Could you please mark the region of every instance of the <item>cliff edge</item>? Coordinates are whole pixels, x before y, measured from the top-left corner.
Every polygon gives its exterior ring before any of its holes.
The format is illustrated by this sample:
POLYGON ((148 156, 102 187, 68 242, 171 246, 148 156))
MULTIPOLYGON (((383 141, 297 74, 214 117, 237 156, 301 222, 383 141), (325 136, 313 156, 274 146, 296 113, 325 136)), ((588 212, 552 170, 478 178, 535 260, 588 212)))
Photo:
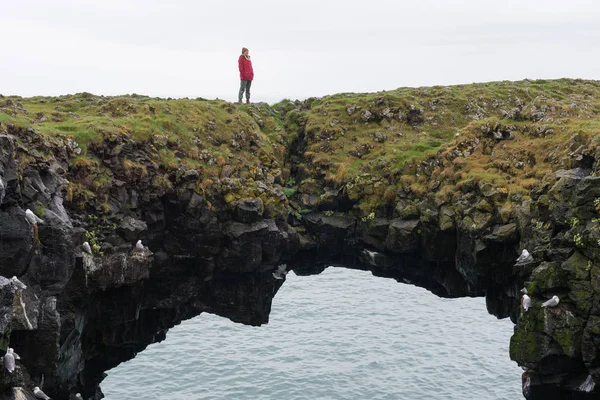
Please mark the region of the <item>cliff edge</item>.
POLYGON ((597 396, 594 383, 599 381, 600 185, 599 178, 600 82, 566 80, 506 82, 397 90, 370 94, 345 94, 267 105, 237 106, 217 100, 157 99, 140 96, 101 97, 85 93, 58 97, 0 97, 0 276, 17 277, 28 287, 20 288, 8 279, 0 280, 0 349, 14 348, 21 356, 14 373, 0 371, 0 398, 17 398, 44 380, 44 391, 59 400, 80 392, 87 398, 102 398, 99 386, 105 371, 133 357, 150 343, 164 339, 169 327, 203 312, 216 313, 238 322, 257 325, 268 322, 271 300, 284 280, 275 279, 271 273, 282 263, 302 274, 335 263, 371 270, 375 274, 422 286, 441 296, 486 296, 488 311, 501 318, 510 317, 516 325, 509 356, 523 367, 523 394, 529 399, 597 396), (522 287, 527 287, 533 306, 525 313, 519 308, 522 287), (556 294, 561 303, 555 308, 540 308, 541 303, 556 294), (515 259, 526 248, 534 259, 517 264, 515 259), (28 208, 42 220, 33 224, 24 215, 28 208), (81 249, 83 241, 90 243, 91 254, 81 249))

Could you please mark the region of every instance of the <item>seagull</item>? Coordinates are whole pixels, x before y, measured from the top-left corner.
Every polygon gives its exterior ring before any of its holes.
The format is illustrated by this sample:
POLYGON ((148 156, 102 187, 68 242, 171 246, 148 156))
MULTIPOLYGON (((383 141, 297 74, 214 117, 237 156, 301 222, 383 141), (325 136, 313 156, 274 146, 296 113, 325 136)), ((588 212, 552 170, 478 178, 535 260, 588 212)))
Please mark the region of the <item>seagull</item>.
POLYGON ((138 240, 136 244, 136 249, 141 250, 145 249, 144 248, 144 247, 141 240, 138 240))
POLYGON ((522 302, 521 304, 523 311, 527 312, 529 308, 531 305, 531 298, 526 294, 524 294, 522 298, 522 302))
POLYGON ((0 176, 0 206, 2 203, 3 199, 5 195, 5 188, 4 183, 2 178, 0 176))
POLYGON ((15 276, 14 275, 11 279, 12 284, 18 289, 24 290, 28 287, 15 276))
POLYGON ((375 261, 375 257, 377 254, 377 252, 373 252, 366 249, 363 249, 363 254, 367 255, 368 257, 369 264, 373 266, 377 266, 376 262, 375 261))
POLYGON ((13 348, 8 348, 7 353, 10 352, 13 356, 15 360, 19 360, 21 359, 19 355, 16 353, 15 353, 13 348))
POLYGON ((88 242, 86 242, 88 241, 84 242, 82 246, 83 246, 84 251, 91 255, 92 255, 92 250, 88 242))
POLYGON ((81 394, 80 393, 76 393, 76 395, 74 396, 76 400, 83 400, 83 398, 81 394))
POLYGON ((50 397, 45 394, 38 386, 34 387, 33 392, 36 398, 44 400, 51 400, 50 397))
POLYGON ((555 307, 559 304, 559 300, 558 296, 554 295, 553 297, 542 304, 542 307, 555 307))
POLYGON ((526 263, 534 261, 533 256, 525 249, 524 248, 521 254, 517 259, 516 262, 517 264, 522 263, 526 263))
POLYGON ((275 279, 280 280, 289 272, 287 270, 286 272, 287 264, 282 264, 277 267, 277 269, 272 274, 275 279))
POLYGON ((39 223, 43 223, 44 221, 38 217, 29 209, 28 208, 25 212, 26 218, 29 223, 33 225, 37 225, 39 223))
POLYGON ((524 287, 519 291, 524 294, 528 294, 528 291, 526 287, 524 287))
POLYGON ((7 351, 3 358, 3 365, 7 370, 8 372, 12 374, 15 368, 15 359, 13 354, 9 351, 7 351))
POLYGON ((577 389, 584 392, 589 393, 593 391, 595 387, 595 383, 590 374, 586 379, 577 389))

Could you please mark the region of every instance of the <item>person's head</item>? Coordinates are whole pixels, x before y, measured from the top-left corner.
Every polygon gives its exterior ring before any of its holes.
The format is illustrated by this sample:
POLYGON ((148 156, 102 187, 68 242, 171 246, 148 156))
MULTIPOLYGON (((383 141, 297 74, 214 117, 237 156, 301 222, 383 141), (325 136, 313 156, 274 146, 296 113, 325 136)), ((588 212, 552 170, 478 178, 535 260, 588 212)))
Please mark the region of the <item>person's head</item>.
POLYGON ((242 50, 242 55, 247 56, 249 51, 247 48, 243 47, 242 50))

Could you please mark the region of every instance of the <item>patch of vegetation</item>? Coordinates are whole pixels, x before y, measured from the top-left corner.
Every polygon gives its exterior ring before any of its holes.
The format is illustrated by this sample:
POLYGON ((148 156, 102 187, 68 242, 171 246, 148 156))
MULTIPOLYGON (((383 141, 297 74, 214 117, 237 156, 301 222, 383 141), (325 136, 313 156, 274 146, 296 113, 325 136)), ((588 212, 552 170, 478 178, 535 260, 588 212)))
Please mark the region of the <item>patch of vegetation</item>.
POLYGON ((505 194, 527 196, 531 190, 541 186, 550 172, 573 165, 574 158, 569 153, 580 144, 590 152, 600 144, 598 139, 600 104, 600 83, 593 81, 560 79, 554 80, 504 82, 425 88, 407 88, 368 94, 343 93, 304 102, 301 106, 287 101, 275 106, 285 110, 287 124, 305 132, 306 153, 301 167, 306 174, 322 181, 322 186, 349 190, 351 198, 359 199, 363 214, 371 208, 386 207, 392 192, 383 197, 386 187, 398 187, 408 195, 421 196, 427 193, 443 192, 443 198, 450 199, 466 188, 489 184, 505 194), (372 186, 378 182, 382 192, 372 186))
MULTIPOLYGON (((592 153, 600 144, 600 82, 560 79, 398 89, 368 94, 344 93, 301 101, 285 100, 274 105, 258 104, 242 107, 219 100, 161 99, 135 95, 107 97, 84 93, 56 97, 0 97, 0 130, 10 123, 23 128, 31 127, 53 144, 43 148, 66 148, 72 180, 67 189, 67 200, 81 205, 93 200, 108 211, 110 204, 106 197, 113 180, 145 185, 157 195, 176 189, 181 180, 194 176, 194 189, 204 196, 228 197, 229 203, 250 195, 268 197, 285 213, 283 202, 251 185, 260 182, 282 182, 291 176, 291 166, 301 179, 313 179, 317 197, 326 202, 325 187, 346 197, 359 205, 358 216, 392 207, 399 197, 413 198, 432 193, 440 203, 453 201, 463 193, 485 186, 500 193, 497 197, 503 202, 515 195, 526 196, 545 183, 550 172, 575 165, 572 152, 581 147, 592 153), (220 181, 226 178, 238 183, 235 190, 223 186, 220 181)), ((300 187, 289 179, 281 188, 287 197, 294 197, 300 187)), ((39 155, 34 152, 19 159, 19 168, 23 168, 39 155)))

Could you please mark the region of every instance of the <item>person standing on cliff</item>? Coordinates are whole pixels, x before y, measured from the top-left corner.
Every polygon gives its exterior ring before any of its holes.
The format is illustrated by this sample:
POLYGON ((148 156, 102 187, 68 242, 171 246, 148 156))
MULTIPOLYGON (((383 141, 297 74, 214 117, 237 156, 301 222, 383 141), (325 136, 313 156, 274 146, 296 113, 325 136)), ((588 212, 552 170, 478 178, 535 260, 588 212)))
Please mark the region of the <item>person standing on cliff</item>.
POLYGON ((238 61, 241 82, 240 87, 238 98, 238 104, 242 104, 242 100, 244 92, 246 93, 246 104, 250 104, 250 89, 254 76, 251 59, 248 49, 244 47, 238 61))

